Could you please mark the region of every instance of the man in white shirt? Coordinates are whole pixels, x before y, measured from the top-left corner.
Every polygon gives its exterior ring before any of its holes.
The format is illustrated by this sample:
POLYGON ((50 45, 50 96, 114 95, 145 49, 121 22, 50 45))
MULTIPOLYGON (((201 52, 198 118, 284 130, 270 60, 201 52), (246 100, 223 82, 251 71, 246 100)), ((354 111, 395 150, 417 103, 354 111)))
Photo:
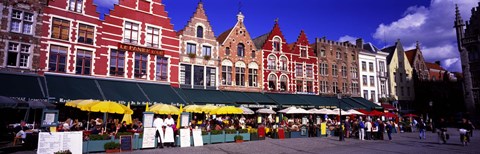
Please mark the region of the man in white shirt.
POLYGON ((153 125, 156 129, 155 139, 156 138, 158 138, 158 146, 156 147, 163 148, 164 134, 163 129, 162 127, 164 126, 164 122, 162 118, 159 117, 161 116, 156 116, 158 117, 154 120, 153 125))
POLYGON ((172 115, 167 115, 169 116, 165 119, 164 124, 165 126, 166 124, 165 132, 164 143, 168 143, 170 147, 173 147, 174 141, 174 134, 173 127, 175 127, 175 122, 171 116, 172 115))
POLYGON ((365 124, 366 130, 366 139, 369 140, 371 139, 372 131, 372 124, 370 119, 369 118, 365 124))

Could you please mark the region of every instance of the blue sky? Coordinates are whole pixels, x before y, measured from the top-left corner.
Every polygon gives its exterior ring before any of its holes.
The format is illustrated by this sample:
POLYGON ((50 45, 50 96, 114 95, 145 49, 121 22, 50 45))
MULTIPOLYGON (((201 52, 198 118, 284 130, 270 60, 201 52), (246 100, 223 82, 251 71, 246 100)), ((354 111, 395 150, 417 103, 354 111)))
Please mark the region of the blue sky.
MULTIPOLYGON (((452 27, 454 18, 454 4, 458 3, 465 21, 470 17, 470 9, 475 6, 480 0, 299 0, 295 1, 287 0, 241 0, 241 10, 245 17, 245 23, 250 34, 254 38, 270 31, 276 18, 279 18, 280 27, 288 42, 295 42, 301 29, 305 31, 311 42, 317 37, 325 37, 330 40, 341 41, 351 41, 358 37, 362 38, 367 42, 371 42, 380 48, 393 44, 395 40, 400 39, 406 49, 412 49, 416 41, 420 42, 426 60, 432 62, 438 60, 442 61, 442 66, 451 71, 461 71, 455 39, 455 34, 452 27)), ((234 26, 239 8, 239 0, 203 0, 205 9, 216 36, 234 26)), ((193 13, 199 0, 163 0, 176 31, 183 28, 193 13)), ((102 13, 108 13, 108 9, 113 8, 113 3, 118 3, 118 0, 93 0, 98 6, 97 10, 102 13)))

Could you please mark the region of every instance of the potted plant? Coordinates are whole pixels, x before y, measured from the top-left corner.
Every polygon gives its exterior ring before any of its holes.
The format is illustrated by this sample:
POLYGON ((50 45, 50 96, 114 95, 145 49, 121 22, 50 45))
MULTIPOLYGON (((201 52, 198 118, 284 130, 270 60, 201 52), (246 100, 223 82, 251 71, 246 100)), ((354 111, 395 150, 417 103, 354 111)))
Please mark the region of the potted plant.
POLYGON ((225 142, 231 142, 235 141, 234 138, 236 134, 237 136, 237 131, 234 129, 225 129, 225 142))
POLYGON ((53 153, 55 154, 71 154, 73 153, 69 150, 61 150, 59 151, 53 153))
POLYGON ((196 58, 196 54, 194 53, 188 53, 188 57, 194 59, 192 58, 196 58))
POLYGON ((120 152, 120 144, 115 142, 108 142, 104 144, 104 148, 107 154, 108 153, 113 153, 120 152))
POLYGON ((239 135, 243 136, 243 140, 245 141, 249 141, 250 139, 250 135, 248 131, 248 129, 242 129, 238 130, 238 135, 239 135))
POLYGON ((210 137, 210 143, 221 143, 225 142, 225 132, 222 130, 213 130, 209 133, 211 134, 210 137))
POLYGON ((203 58, 207 61, 211 59, 211 56, 205 55, 203 58))
POLYGON ((205 144, 210 144, 210 132, 202 131, 202 136, 204 145, 205 144))
POLYGON ((243 141, 243 136, 241 135, 235 135, 234 138, 236 143, 242 143, 243 141))

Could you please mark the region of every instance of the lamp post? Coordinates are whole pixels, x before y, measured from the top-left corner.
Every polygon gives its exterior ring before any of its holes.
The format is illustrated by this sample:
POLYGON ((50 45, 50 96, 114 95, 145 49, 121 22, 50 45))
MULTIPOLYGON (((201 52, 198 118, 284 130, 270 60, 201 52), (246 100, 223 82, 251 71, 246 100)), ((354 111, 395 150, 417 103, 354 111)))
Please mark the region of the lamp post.
POLYGON ((344 141, 343 132, 343 127, 342 116, 341 101, 342 97, 341 94, 342 94, 338 89, 337 92, 337 96, 339 107, 340 124, 339 139, 339 141, 344 141))

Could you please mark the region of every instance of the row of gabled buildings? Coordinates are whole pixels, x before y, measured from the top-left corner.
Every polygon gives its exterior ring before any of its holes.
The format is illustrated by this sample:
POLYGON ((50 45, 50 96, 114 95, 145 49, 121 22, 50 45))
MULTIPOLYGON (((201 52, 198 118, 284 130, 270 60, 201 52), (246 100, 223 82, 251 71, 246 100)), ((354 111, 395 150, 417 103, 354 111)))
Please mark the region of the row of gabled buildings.
MULTIPOLYGON (((142 84, 168 85, 178 89, 183 89, 183 93, 214 90, 266 93, 333 96, 340 91, 344 96, 355 97, 360 96, 377 103, 388 97, 411 103, 414 99, 413 76, 416 69, 420 78, 435 78, 427 72, 434 69, 424 62, 420 52, 415 52, 414 61, 410 61, 409 52, 405 55, 399 41, 393 46, 381 50, 369 43, 365 43, 359 38, 356 43, 330 41, 325 38, 316 38, 314 42, 309 42, 305 31, 300 31, 296 41, 289 44, 283 35, 278 19, 274 22, 271 30, 265 34, 255 38, 251 37, 244 22, 245 18, 241 11, 237 15, 237 22, 230 28, 216 37, 201 2, 184 28, 178 31, 174 30, 163 4, 157 0, 143 0, 119 1, 101 21, 92 0, 58 0, 54 1, 42 0, 15 0, 3 2, 0 8, 1 12, 0 69, 4 72, 28 72, 46 77, 47 89, 43 88, 42 93, 46 98, 63 102, 67 100, 91 98, 98 99, 107 99, 124 89, 135 89, 135 85, 115 85, 106 80, 121 82, 134 83, 142 90, 114 99, 125 101, 150 101, 148 87, 142 84), (82 86, 82 82, 74 79, 95 79, 95 83, 84 83, 98 87, 99 91, 84 89, 79 92, 69 92, 68 87, 82 86), (133 99, 140 95, 145 95, 146 99, 133 99), (417 70, 416 59, 422 63, 417 70), (112 94, 103 91, 108 88, 112 94), (72 84, 69 80, 76 80, 72 84)), ((170 94, 184 95, 174 90, 170 94)))

